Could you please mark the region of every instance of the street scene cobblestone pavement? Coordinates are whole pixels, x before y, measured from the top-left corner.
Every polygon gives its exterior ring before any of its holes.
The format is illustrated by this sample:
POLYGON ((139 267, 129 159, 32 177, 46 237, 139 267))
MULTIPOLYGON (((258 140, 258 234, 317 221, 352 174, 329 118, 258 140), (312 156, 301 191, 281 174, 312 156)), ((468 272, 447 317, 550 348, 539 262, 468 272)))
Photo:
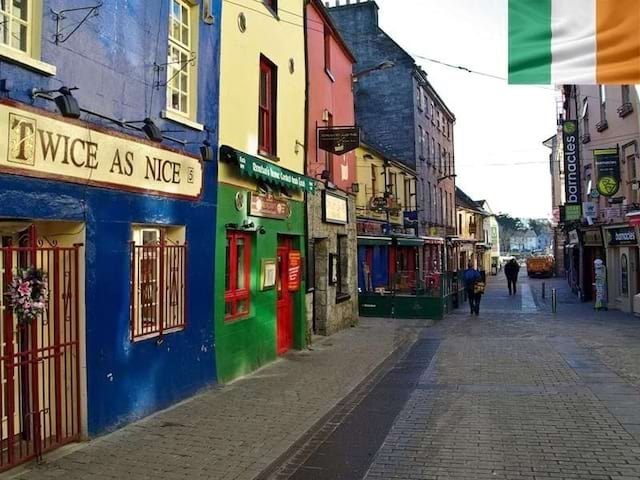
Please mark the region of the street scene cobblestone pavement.
POLYGON ((618 312, 597 312, 577 301, 562 279, 532 280, 521 278, 518 295, 508 296, 505 283, 499 277, 490 279, 479 317, 469 315, 465 306, 432 327, 426 322, 367 319, 358 327, 314 343, 313 351, 295 353, 245 379, 204 393, 176 407, 88 443, 67 454, 9 475, 20 479, 58 478, 281 479, 577 479, 640 480, 640 319, 618 312), (558 290, 558 311, 554 314, 542 292, 544 281, 548 298, 551 288, 558 290), (349 369, 334 368, 348 363, 349 369))

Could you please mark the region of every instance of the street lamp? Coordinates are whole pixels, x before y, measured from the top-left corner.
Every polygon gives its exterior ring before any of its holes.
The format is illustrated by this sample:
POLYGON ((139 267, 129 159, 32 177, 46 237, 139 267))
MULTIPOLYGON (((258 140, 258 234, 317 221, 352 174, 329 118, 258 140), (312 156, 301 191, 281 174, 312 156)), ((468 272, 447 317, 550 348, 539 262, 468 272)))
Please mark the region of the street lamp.
POLYGON ((376 66, 363 70, 352 75, 352 79, 353 83, 357 83, 359 79, 366 75, 375 71, 380 71, 388 69, 395 67, 395 63, 389 60, 385 60, 376 66))

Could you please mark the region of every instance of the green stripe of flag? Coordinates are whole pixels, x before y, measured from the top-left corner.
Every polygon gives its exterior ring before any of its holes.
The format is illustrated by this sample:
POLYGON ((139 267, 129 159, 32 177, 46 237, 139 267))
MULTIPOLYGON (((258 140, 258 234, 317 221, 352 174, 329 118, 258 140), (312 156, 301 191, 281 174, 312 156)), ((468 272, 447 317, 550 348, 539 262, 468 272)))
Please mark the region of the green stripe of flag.
POLYGON ((508 20, 509 24, 509 84, 551 84, 551 4, 552 0, 509 0, 508 20))

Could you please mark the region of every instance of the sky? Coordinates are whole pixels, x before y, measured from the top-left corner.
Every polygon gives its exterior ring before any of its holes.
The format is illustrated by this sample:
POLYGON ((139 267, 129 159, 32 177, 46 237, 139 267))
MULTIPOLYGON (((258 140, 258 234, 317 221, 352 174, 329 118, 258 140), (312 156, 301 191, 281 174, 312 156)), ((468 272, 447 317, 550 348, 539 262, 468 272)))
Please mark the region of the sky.
POLYGON ((506 78, 508 61, 507 0, 378 0, 380 27, 405 49, 427 73, 429 80, 457 118, 454 132, 457 175, 456 184, 475 200, 486 199, 495 213, 502 212, 525 218, 547 218, 551 216, 551 181, 548 162, 550 150, 542 145, 543 141, 555 134, 556 122, 556 93, 553 87, 509 86, 506 81, 468 73, 436 64, 416 57, 421 56, 506 78))

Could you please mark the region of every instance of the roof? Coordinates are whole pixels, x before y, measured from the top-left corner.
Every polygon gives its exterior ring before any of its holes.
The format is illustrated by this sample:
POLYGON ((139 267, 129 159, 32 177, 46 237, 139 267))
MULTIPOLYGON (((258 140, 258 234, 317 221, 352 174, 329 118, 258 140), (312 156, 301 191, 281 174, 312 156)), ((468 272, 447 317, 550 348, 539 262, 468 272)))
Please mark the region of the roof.
POLYGON ((361 141, 360 146, 361 147, 370 151, 374 153, 378 156, 384 160, 389 162, 394 166, 400 169, 413 176, 417 176, 417 172, 401 162, 391 159, 386 155, 377 147, 372 145, 368 142, 361 141))
POLYGON ((470 210, 483 215, 490 215, 490 214, 478 206, 477 202, 473 200, 464 192, 458 187, 455 188, 456 202, 456 206, 470 210))
POLYGON ((340 46, 353 63, 357 63, 355 56, 344 41, 328 12, 327 9, 321 0, 306 0, 315 7, 325 23, 325 24, 329 26, 334 37, 336 41, 340 46))

